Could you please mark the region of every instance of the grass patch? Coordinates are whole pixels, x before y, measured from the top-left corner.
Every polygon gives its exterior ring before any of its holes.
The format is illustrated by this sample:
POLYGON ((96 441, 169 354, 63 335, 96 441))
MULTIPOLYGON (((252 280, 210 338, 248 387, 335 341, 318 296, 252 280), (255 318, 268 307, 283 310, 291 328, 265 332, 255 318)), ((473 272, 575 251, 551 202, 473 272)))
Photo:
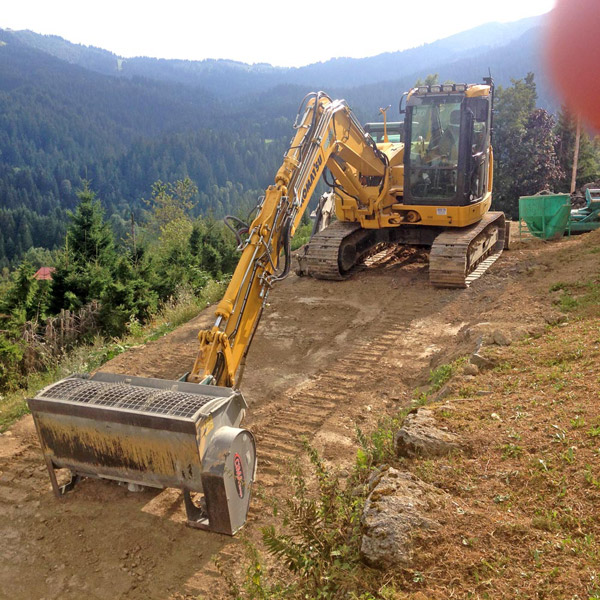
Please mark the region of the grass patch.
POLYGON ((579 313, 580 316, 594 314, 598 313, 597 308, 600 304, 600 281, 597 277, 588 281, 569 284, 561 282, 551 286, 550 291, 562 291, 562 294, 558 300, 558 307, 564 312, 572 312, 579 313))
POLYGON ((430 374, 429 382, 431 386, 431 392, 435 392, 442 388, 453 376, 457 367, 457 363, 443 364, 431 371, 430 374))

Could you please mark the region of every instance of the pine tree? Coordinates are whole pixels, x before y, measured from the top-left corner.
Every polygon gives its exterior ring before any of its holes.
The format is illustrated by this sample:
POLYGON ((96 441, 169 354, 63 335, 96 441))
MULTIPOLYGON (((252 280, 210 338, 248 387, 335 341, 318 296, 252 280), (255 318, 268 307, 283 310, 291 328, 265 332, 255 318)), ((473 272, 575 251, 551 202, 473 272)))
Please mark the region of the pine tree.
POLYGON ((14 274, 13 282, 3 303, 3 310, 11 313, 17 321, 23 322, 31 319, 35 317, 37 312, 37 306, 36 297, 38 290, 38 282, 34 277, 35 270, 32 264, 27 261, 23 261, 17 269, 14 274))
POLYGON ((83 188, 78 195, 80 202, 75 212, 70 214, 71 221, 67 231, 67 246, 68 260, 75 263, 86 264, 94 261, 107 266, 114 263, 116 257, 112 232, 109 226, 104 220, 104 213, 98 200, 86 181, 83 188))
POLYGON ((112 232, 104 220, 102 207, 87 182, 79 193, 80 202, 74 213, 69 214, 71 221, 68 227, 64 252, 53 275, 51 309, 55 314, 63 308, 74 310, 94 300, 101 300, 106 288, 113 279, 113 272, 117 259, 112 232))

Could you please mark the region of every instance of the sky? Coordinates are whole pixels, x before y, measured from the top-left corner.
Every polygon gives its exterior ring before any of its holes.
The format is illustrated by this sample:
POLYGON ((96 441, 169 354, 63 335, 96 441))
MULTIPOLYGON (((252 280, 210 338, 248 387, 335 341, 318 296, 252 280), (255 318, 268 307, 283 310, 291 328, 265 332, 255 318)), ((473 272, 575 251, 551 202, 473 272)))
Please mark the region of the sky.
POLYGON ((101 47, 124 57, 141 56, 188 59, 225 58, 250 63, 265 62, 279 66, 300 66, 337 57, 364 57, 418 46, 491 21, 508 22, 548 12, 554 6, 554 0, 380 0, 376 2, 332 1, 287 2, 283 0, 171 0, 159 2, 155 0, 4 0, 0 16, 0 28, 29 29, 38 33, 58 35, 72 42, 101 47))

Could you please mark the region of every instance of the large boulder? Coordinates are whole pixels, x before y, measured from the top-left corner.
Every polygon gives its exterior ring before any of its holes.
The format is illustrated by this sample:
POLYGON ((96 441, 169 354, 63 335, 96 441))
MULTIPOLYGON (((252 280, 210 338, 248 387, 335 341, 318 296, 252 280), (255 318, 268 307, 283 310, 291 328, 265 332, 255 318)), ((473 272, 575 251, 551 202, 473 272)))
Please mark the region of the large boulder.
POLYGON ((413 540, 417 531, 433 531, 441 526, 428 513, 445 502, 446 494, 434 487, 423 482, 410 473, 390 468, 381 475, 377 484, 368 497, 362 515, 363 534, 361 544, 361 553, 365 562, 373 567, 384 568, 409 565, 413 556, 413 540))
POLYGON ((459 439, 456 435, 438 428, 433 412, 429 409, 419 408, 407 416, 401 429, 395 434, 394 445, 397 455, 401 457, 414 457, 419 456, 424 457, 443 456, 460 449, 459 439))

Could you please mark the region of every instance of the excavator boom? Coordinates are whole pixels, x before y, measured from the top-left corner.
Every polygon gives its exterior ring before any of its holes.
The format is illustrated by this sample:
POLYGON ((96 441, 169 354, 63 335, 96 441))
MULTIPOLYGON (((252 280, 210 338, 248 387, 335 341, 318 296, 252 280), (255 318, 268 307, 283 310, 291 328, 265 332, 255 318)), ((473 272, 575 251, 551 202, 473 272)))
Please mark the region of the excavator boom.
POLYGON ((241 245, 242 255, 223 298, 216 308, 217 319, 213 328, 199 333, 200 349, 188 381, 208 383, 225 386, 239 386, 244 360, 273 283, 285 277, 291 268, 290 241, 308 205, 318 181, 327 165, 340 172, 348 171, 344 178, 353 188, 360 202, 365 205, 372 204, 387 191, 384 184, 375 197, 358 180, 359 176, 379 177, 385 183, 388 170, 387 159, 364 130, 344 101, 330 99, 324 92, 309 94, 302 103, 295 125, 296 133, 275 178, 258 207, 258 214, 250 225, 241 227, 247 234, 241 245))

